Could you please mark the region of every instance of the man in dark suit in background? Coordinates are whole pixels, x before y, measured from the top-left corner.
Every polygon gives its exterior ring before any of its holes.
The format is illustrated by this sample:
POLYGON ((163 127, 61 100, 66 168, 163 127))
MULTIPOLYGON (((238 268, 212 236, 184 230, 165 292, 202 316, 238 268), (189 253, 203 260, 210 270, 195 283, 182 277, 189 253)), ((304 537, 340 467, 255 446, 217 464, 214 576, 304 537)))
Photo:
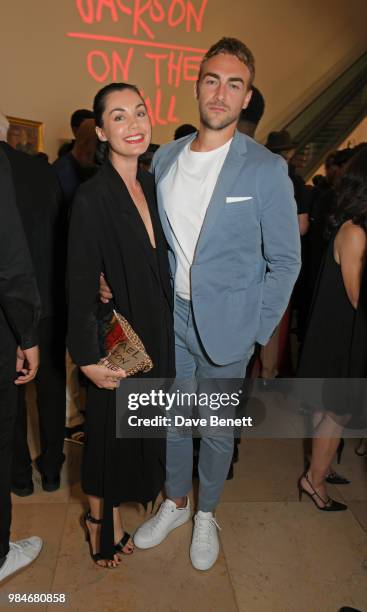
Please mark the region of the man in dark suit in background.
POLYGON ((13 442, 17 408, 17 388, 33 379, 37 373, 39 358, 36 329, 40 313, 40 300, 22 225, 17 209, 11 171, 7 158, 0 147, 0 191, 1 195, 0 210, 0 510, 0 581, 32 562, 38 555, 42 546, 42 540, 36 536, 15 542, 9 542, 11 519, 11 499, 10 492, 13 442))
POLYGON ((60 147, 58 151, 57 159, 64 157, 72 151, 78 131, 84 120, 88 119, 93 118, 93 111, 86 109, 76 109, 72 114, 70 120, 70 126, 74 137, 75 138, 69 141, 65 141, 60 147))
POLYGON ((69 209, 77 189, 80 184, 92 176, 96 172, 95 156, 97 139, 95 131, 95 123, 92 111, 89 111, 89 115, 83 115, 83 119, 78 128, 74 133, 75 137, 72 148, 67 154, 61 157, 54 162, 53 167, 57 175, 63 195, 64 202, 69 209))
MULTIPOLYGON (((71 128, 75 137, 70 152, 56 160, 53 166, 59 182, 63 197, 63 202, 66 214, 69 215, 72 202, 77 189, 82 183, 90 178, 97 170, 95 158, 97 138, 95 131, 95 124, 93 112, 86 109, 79 109, 72 114, 71 121, 71 128)), ((67 381, 66 404, 66 419, 65 440, 79 444, 84 443, 84 417, 81 411, 81 391, 79 383, 79 371, 67 352, 67 381)))
MULTIPOLYGON (((54 491, 60 487, 60 472, 64 457, 63 450, 66 400, 65 395, 65 335, 66 323, 65 288, 65 222, 60 190, 52 169, 46 162, 15 150, 3 141, 0 145, 10 164, 15 190, 16 202, 23 225, 40 294, 42 307, 42 313, 38 328, 41 357, 41 365, 36 379, 37 391, 37 403, 39 416, 41 452, 36 461, 37 466, 41 473, 43 490, 54 491)), ((15 429, 15 441, 13 467, 12 490, 16 495, 25 496, 33 494, 32 467, 27 440, 27 414, 25 398, 25 387, 19 390, 17 423, 15 429)))

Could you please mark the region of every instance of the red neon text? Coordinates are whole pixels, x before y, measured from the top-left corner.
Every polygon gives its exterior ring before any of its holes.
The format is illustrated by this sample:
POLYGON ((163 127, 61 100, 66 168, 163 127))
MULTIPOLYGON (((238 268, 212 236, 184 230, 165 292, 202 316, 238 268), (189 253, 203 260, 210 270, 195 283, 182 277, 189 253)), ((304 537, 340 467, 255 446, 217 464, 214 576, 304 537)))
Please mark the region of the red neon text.
POLYGON ((75 0, 77 9, 82 21, 86 24, 100 23, 109 17, 114 23, 129 16, 132 35, 137 36, 143 33, 152 41, 155 37, 152 28, 154 24, 165 22, 168 27, 175 28, 184 23, 186 32, 201 32, 208 0, 202 0, 199 7, 195 8, 192 0, 169 0, 169 7, 162 6, 163 0, 131 0, 128 4, 128 0, 75 0))
POLYGON ((106 52, 96 50, 90 51, 87 56, 87 69, 92 78, 101 83, 109 79, 115 81, 129 81, 129 71, 134 52, 134 48, 129 48, 127 52, 125 60, 123 61, 119 53, 113 51, 110 58, 106 52))
POLYGON ((155 97, 154 101, 150 96, 145 96, 143 91, 140 92, 145 100, 146 105, 151 121, 153 129, 157 125, 166 125, 169 123, 179 123, 180 119, 175 115, 176 97, 173 95, 170 96, 168 106, 166 106, 166 112, 164 116, 163 114, 162 93, 161 89, 157 89, 155 93, 155 97))
POLYGON ((200 64, 203 56, 185 56, 183 52, 177 54, 172 51, 168 54, 149 53, 145 53, 145 57, 154 63, 155 82, 158 87, 162 85, 162 81, 166 81, 168 85, 172 85, 178 88, 182 81, 196 81, 198 76, 200 64))

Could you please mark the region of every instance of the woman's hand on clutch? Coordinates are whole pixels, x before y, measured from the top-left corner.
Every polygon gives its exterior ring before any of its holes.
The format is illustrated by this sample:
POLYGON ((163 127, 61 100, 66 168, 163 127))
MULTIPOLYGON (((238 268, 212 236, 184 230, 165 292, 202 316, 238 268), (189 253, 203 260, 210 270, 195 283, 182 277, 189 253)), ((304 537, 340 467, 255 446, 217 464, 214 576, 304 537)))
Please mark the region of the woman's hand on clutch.
POLYGON ((80 368, 84 375, 88 378, 99 388, 104 389, 113 390, 119 387, 120 381, 122 378, 126 378, 126 373, 124 369, 112 370, 104 365, 90 364, 92 365, 82 366, 80 368))

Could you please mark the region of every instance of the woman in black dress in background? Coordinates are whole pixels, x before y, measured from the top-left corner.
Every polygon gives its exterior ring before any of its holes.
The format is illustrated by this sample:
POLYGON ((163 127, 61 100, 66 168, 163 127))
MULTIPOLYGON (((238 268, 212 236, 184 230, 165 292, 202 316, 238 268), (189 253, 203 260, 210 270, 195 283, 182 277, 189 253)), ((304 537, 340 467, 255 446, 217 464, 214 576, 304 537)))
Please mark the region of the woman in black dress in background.
POLYGON ((97 174, 79 188, 72 207, 69 238, 68 274, 69 290, 69 318, 68 345, 72 358, 89 380, 86 411, 86 438, 83 457, 82 486, 89 499, 90 509, 84 520, 94 562, 104 567, 115 567, 120 561, 119 551, 129 554, 133 551, 132 538, 123 531, 119 509, 121 502, 139 502, 146 504, 156 498, 163 486, 165 478, 165 439, 116 439, 116 388, 125 375, 122 370, 117 373, 97 364, 102 356, 98 338, 99 321, 112 306, 102 306, 98 297, 99 278, 102 271, 114 295, 113 307, 127 319, 141 339, 155 366, 147 376, 157 378, 174 376, 174 348, 171 309, 171 290, 166 247, 156 208, 153 176, 138 169, 138 157, 148 148, 151 137, 151 126, 145 105, 137 88, 128 84, 115 83, 102 88, 95 97, 94 108, 97 135, 107 153, 107 159, 97 174))
MULTIPOLYGON (((299 364, 298 378, 348 379, 366 376, 366 351, 355 350, 358 345, 356 322, 358 313, 358 334, 367 329, 366 310, 359 307, 359 298, 365 262, 367 241, 367 148, 353 157, 347 167, 337 194, 337 205, 330 219, 331 235, 325 259, 320 272, 299 364)), ((325 480, 331 469, 331 464, 341 438, 343 428, 351 419, 351 408, 358 411, 358 395, 350 396, 351 387, 343 381, 326 381, 323 386, 319 409, 314 412, 314 435, 312 443, 312 455, 309 469, 299 480, 300 497, 303 491, 311 497, 318 509, 326 511, 346 510, 347 506, 328 498, 325 486, 325 480)))

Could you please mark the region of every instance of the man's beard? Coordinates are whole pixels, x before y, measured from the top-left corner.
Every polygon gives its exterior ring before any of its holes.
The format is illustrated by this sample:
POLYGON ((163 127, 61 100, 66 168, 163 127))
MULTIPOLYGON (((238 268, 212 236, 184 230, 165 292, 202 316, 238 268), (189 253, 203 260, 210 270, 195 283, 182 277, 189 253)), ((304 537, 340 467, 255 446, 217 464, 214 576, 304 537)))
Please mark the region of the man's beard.
POLYGON ((225 129, 230 125, 238 122, 238 116, 231 114, 224 117, 217 123, 211 119, 205 109, 200 109, 200 119, 202 124, 206 127, 215 131, 219 131, 225 129))

